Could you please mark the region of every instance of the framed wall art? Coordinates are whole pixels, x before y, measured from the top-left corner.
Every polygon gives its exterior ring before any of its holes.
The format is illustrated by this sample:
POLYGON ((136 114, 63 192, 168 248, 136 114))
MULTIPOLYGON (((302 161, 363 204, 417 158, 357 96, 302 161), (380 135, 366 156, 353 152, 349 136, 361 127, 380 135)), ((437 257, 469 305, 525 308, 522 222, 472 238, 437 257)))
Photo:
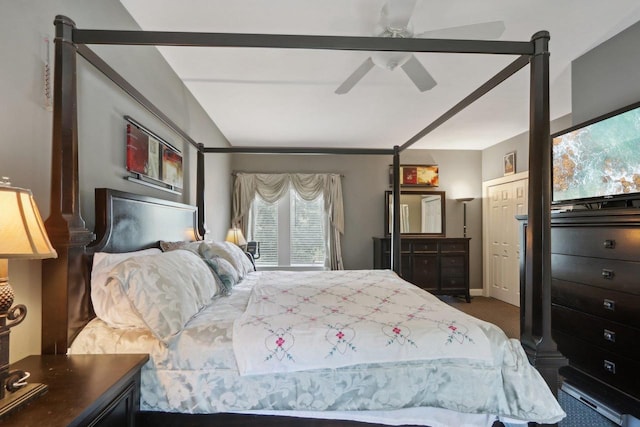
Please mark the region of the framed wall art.
POLYGON ((179 193, 183 186, 183 179, 182 156, 178 149, 143 126, 129 116, 124 116, 128 122, 126 126, 126 170, 132 174, 125 178, 129 180, 156 187, 161 189, 179 193))
MULTIPOLYGON (((438 165, 400 165, 400 185, 407 187, 435 187, 439 186, 439 172, 438 165)), ((389 185, 393 185, 393 167, 389 166, 389 185)))
POLYGON ((166 147, 162 147, 162 174, 163 178, 162 181, 174 187, 181 188, 183 184, 182 163, 182 158, 180 154, 166 147))
POLYGON ((515 151, 509 153, 504 156, 503 165, 504 169, 503 170, 503 175, 505 176, 514 174, 516 169, 516 162, 515 151))

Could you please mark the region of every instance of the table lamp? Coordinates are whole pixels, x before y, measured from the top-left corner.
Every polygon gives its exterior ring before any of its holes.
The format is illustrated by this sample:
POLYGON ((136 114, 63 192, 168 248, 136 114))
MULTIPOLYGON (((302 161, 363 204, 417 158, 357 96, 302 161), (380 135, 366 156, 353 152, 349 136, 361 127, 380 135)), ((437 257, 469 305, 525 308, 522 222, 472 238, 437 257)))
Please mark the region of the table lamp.
POLYGON ((241 230, 237 227, 233 227, 229 229, 225 240, 234 244, 242 248, 246 247, 247 242, 241 230))
POLYGON ((9 339, 10 329, 25 320, 27 310, 25 305, 19 304, 13 307, 14 293, 8 281, 8 259, 38 259, 58 257, 49 240, 45 230, 44 225, 30 190, 12 187, 5 177, 0 182, 0 417, 46 392, 47 386, 43 384, 27 383, 28 374, 23 371, 9 371, 9 339))

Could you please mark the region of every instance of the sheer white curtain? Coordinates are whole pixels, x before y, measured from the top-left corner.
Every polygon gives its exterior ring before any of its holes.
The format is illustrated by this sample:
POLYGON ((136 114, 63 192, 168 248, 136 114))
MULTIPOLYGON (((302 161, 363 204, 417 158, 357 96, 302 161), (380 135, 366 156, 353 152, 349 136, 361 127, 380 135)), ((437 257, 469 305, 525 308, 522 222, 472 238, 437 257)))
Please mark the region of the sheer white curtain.
POLYGON ((289 190, 290 185, 304 199, 310 201, 321 195, 323 196, 326 217, 325 238, 326 254, 325 267, 335 270, 344 270, 341 251, 341 236, 344 232, 344 214, 341 184, 341 178, 339 174, 264 174, 238 173, 234 182, 233 203, 233 224, 242 229, 243 233, 247 234, 248 215, 250 211, 252 202, 257 194, 269 203, 274 203, 284 196, 289 190))

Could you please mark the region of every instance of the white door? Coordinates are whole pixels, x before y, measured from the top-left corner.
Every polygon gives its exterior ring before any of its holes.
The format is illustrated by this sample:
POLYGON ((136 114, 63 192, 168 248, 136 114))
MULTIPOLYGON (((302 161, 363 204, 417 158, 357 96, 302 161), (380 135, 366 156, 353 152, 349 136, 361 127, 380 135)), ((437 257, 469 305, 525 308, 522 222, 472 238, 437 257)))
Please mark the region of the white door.
POLYGON ((527 196, 528 182, 527 178, 521 178, 515 181, 504 182, 503 178, 493 185, 487 185, 485 189, 485 195, 488 206, 485 222, 485 288, 490 296, 514 305, 519 306, 520 297, 519 270, 519 256, 520 252, 519 235, 519 225, 514 216, 527 213, 527 196))

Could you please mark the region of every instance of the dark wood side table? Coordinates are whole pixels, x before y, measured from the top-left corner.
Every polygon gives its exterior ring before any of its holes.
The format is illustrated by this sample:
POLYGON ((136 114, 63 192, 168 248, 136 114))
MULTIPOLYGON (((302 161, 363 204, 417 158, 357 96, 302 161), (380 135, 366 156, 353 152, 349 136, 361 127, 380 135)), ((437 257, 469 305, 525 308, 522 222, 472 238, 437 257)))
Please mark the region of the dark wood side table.
POLYGON ((30 356, 11 365, 10 369, 20 369, 30 372, 31 376, 27 381, 43 383, 48 386, 48 391, 42 396, 0 419, 0 426, 42 427, 67 426, 134 426, 140 403, 140 374, 142 366, 150 359, 147 354, 120 354, 118 355, 44 355, 30 356))

